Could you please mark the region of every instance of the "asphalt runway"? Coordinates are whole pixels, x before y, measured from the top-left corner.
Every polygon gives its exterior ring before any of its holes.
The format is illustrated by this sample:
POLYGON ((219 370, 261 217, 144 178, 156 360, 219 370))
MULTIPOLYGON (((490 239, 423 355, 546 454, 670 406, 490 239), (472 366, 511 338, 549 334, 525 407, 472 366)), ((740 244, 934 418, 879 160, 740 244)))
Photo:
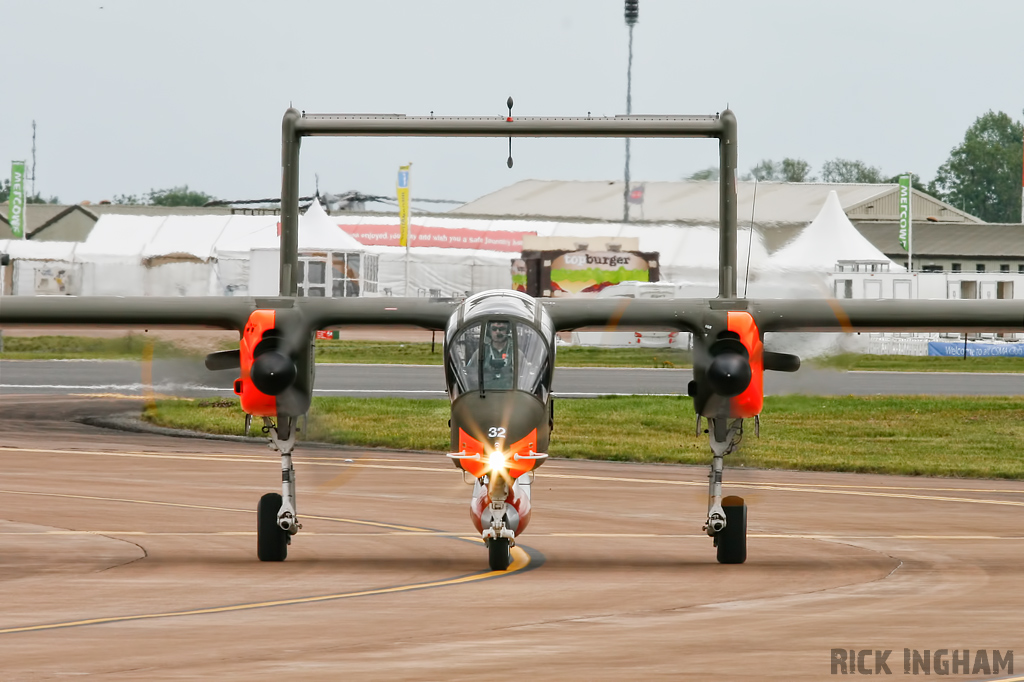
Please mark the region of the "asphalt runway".
MULTIPOLYGON (((0 361, 0 393, 74 394, 79 393, 123 393, 141 395, 149 385, 159 394, 192 397, 217 395, 232 396, 232 384, 238 373, 233 370, 214 372, 206 370, 199 357, 188 359, 157 359, 148 372, 141 361, 0 361)), ((765 392, 769 395, 800 393, 818 395, 1024 395, 1024 374, 905 372, 845 372, 805 367, 795 374, 765 372, 765 392)), ((317 365, 314 393, 325 396, 445 398, 443 369, 438 366, 334 364, 317 365)), ((557 397, 584 398, 605 395, 684 395, 693 373, 685 369, 557 368, 553 387, 557 397)))
POLYGON ((750 509, 748 562, 740 566, 718 566, 710 540, 700 532, 707 501, 705 468, 554 460, 542 467, 534 484, 534 515, 509 574, 487 573, 485 550, 474 538, 467 508, 471 489, 441 455, 301 447, 296 452, 302 530, 283 564, 262 564, 255 559, 255 506, 260 495, 279 486, 279 461, 261 445, 109 431, 66 421, 74 416, 120 413, 138 401, 7 395, 0 398, 4 503, 0 518, 0 663, 3 680, 65 679, 90 675, 105 680, 217 679, 418 680, 828 679, 832 648, 893 650, 887 666, 902 676, 902 649, 1017 649, 1018 668, 1024 658, 1024 483, 726 469, 726 491, 746 496, 750 509))

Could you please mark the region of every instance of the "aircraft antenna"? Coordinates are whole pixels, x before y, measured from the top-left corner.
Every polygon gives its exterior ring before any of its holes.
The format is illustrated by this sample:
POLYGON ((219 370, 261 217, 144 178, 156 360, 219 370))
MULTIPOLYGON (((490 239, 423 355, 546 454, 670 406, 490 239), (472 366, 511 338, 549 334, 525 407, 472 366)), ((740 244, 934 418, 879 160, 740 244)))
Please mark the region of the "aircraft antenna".
POLYGON ((751 254, 754 216, 754 212, 756 204, 756 193, 758 180, 755 175, 755 181, 753 193, 752 206, 748 240, 748 249, 743 298, 746 298, 747 292, 747 287, 749 279, 750 259, 751 254))
POLYGON ((35 197, 36 189, 35 191, 36 169, 36 121, 32 120, 32 160, 31 191, 31 196, 35 197))
MULTIPOLYGON (((513 120, 512 114, 513 98, 509 96, 506 103, 508 110, 507 122, 512 122, 513 120)), ((507 165, 510 170, 513 166, 511 135, 508 139, 509 145, 509 155, 507 161, 507 165)))

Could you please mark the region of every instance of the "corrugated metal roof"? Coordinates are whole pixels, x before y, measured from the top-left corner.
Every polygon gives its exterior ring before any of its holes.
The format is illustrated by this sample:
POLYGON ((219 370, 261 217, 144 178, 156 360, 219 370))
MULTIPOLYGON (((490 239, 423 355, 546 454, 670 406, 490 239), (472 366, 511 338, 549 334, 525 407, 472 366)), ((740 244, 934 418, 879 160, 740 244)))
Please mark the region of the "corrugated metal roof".
MULTIPOLYGON (((30 237, 40 230, 62 219, 73 212, 79 211, 88 216, 94 221, 101 215, 129 215, 152 216, 193 215, 231 215, 232 211, 229 207, 173 207, 138 205, 100 204, 74 204, 70 205, 50 204, 26 204, 26 218, 27 232, 30 237)), ((8 227, 8 202, 0 202, 0 222, 8 227)))
MULTIPOLYGON (((26 204, 25 211, 27 234, 30 235, 66 214, 76 210, 76 205, 40 204, 26 204)), ((10 224, 7 218, 9 213, 8 202, 1 202, 0 207, 0 218, 5 226, 10 224)))
MULTIPOLYGON (((617 181, 558 181, 524 180, 456 208, 448 213, 461 214, 573 218, 615 221, 622 220, 624 183, 617 181)), ((896 184, 858 184, 758 182, 754 207, 754 182, 737 182, 739 223, 749 222, 753 206, 755 223, 810 223, 817 214, 830 191, 835 191, 844 210, 852 206, 866 207, 870 201, 899 190, 896 184)), ((667 182, 631 183, 631 187, 644 186, 644 203, 630 206, 630 219, 648 221, 690 221, 717 224, 719 217, 719 181, 667 182)), ((981 221, 957 210, 958 217, 965 216, 973 222, 981 221)))
MULTIPOLYGON (((930 217, 942 222, 983 223, 984 221, 934 197, 913 189, 911 194, 912 214, 915 220, 923 220, 930 217)), ((870 199, 845 207, 846 214, 852 220, 875 220, 885 222, 894 222, 899 220, 899 195, 896 184, 891 191, 870 199)))
MULTIPOLYGON (((959 224, 915 222, 913 228, 913 256, 918 257, 989 257, 1024 258, 1024 224, 959 224)), ((898 235, 899 227, 897 223, 863 223, 855 225, 859 231, 880 250, 891 257, 901 256, 905 261, 906 253, 899 244, 898 235)))

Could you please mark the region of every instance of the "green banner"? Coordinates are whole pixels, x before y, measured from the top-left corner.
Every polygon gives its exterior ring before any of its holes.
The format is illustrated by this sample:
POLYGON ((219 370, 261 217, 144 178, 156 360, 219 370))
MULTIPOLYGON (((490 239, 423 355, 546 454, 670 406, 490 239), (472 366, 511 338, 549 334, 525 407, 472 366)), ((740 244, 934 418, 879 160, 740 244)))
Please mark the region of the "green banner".
POLYGON ((10 184, 10 191, 8 199, 8 219, 14 238, 19 239, 25 238, 25 206, 26 202, 25 187, 25 161, 12 161, 10 184))
POLYGON ((910 251, 911 231, 912 227, 911 204, 911 174, 899 176, 899 240, 902 247, 905 251, 910 251))

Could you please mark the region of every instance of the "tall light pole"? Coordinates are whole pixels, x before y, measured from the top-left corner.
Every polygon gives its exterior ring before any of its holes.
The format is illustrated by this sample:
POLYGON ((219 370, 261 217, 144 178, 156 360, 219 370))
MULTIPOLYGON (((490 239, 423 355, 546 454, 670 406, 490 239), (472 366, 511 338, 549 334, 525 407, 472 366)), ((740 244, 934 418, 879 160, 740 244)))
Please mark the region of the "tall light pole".
MULTIPOLYGON (((625 0, 625 7, 624 16, 629 32, 628 64, 627 71, 627 82, 626 115, 631 115, 631 74, 633 55, 633 29, 638 20, 638 0, 625 0)), ((630 138, 626 137, 625 142, 624 203, 623 214, 623 222, 629 222, 630 170, 630 138)))

